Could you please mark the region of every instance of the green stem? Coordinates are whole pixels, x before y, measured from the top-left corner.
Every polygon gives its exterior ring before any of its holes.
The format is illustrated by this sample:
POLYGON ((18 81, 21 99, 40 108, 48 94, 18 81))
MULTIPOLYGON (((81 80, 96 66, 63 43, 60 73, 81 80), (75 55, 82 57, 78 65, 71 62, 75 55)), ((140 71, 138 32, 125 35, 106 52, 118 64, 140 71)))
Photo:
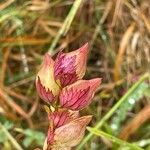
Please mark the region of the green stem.
POLYGON ((143 149, 134 144, 132 144, 117 138, 111 135, 97 129, 89 127, 86 128, 93 134, 95 134, 95 135, 104 137, 115 143, 120 144, 118 145, 123 145, 125 147, 129 147, 133 150, 143 150, 143 149))
POLYGON ((144 146, 150 145, 150 139, 143 139, 141 140, 133 143, 141 147, 146 147, 144 146))
POLYGON ((4 126, 0 123, 0 128, 5 134, 14 147, 16 150, 23 150, 23 149, 12 136, 4 126))
MULTIPOLYGON (((149 78, 149 73, 144 74, 128 91, 110 110, 98 123, 95 127, 96 129, 101 128, 104 123, 109 119, 120 106, 123 102, 127 100, 127 99, 138 86, 145 80, 149 78)), ((86 142, 90 140, 93 135, 92 133, 89 133, 83 140, 77 148, 76 150, 79 150, 83 147, 86 142)))
POLYGON ((0 23, 2 23, 2 22, 10 17, 17 15, 19 12, 15 10, 16 11, 12 11, 8 13, 1 16, 0 17, 0 23))
POLYGON ((52 53, 58 42, 62 35, 65 35, 68 31, 75 16, 75 14, 76 14, 79 7, 82 1, 83 0, 75 0, 75 1, 69 13, 64 22, 62 26, 59 30, 56 36, 52 42, 52 43, 48 51, 50 53, 52 53))

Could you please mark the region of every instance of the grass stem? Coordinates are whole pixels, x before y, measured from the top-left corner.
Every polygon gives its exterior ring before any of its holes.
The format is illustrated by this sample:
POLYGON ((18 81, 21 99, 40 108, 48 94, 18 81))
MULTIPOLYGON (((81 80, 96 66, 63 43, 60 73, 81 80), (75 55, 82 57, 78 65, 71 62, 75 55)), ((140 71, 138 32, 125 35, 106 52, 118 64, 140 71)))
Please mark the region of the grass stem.
POLYGON ((16 150, 23 150, 23 149, 13 137, 4 126, 0 123, 0 128, 5 134, 14 147, 16 150))
POLYGON ((75 0, 75 1, 69 13, 64 21, 63 25, 62 26, 59 30, 57 34, 52 42, 52 45, 51 43, 49 50, 47 51, 51 54, 52 54, 54 49, 56 46, 58 42, 61 37, 62 36, 66 34, 70 28, 72 22, 82 1, 83 0, 75 0))
POLYGON ((129 143, 120 139, 116 138, 116 137, 106 133, 97 129, 89 127, 86 128, 92 133, 98 136, 101 136, 106 138, 111 141, 120 145, 120 146, 123 145, 124 147, 128 147, 132 149, 133 150, 145 150, 139 147, 135 144, 133 143, 129 143))

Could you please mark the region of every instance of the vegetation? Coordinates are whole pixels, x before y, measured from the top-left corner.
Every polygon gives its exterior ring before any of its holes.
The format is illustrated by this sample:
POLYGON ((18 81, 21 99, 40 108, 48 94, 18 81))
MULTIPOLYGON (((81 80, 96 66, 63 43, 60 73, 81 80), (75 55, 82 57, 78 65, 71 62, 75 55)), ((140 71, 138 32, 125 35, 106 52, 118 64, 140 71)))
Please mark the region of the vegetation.
POLYGON ((114 0, 110 1, 98 0, 4 0, 0 2, 0 149, 5 150, 32 150, 36 148, 42 148, 48 128, 48 120, 43 105, 44 101, 40 100, 35 87, 35 77, 40 66, 44 53, 49 52, 55 58, 57 53, 63 49, 64 52, 70 52, 80 47, 87 42, 90 44, 90 53, 88 57, 88 61, 87 72, 83 79, 89 79, 98 77, 102 78, 102 84, 98 89, 94 98, 90 106, 82 110, 82 115, 92 114, 93 118, 89 125, 88 129, 85 136, 80 144, 74 149, 97 150, 104 150, 108 149, 115 150, 149 150, 150 148, 150 61, 150 1, 146 0, 114 0))

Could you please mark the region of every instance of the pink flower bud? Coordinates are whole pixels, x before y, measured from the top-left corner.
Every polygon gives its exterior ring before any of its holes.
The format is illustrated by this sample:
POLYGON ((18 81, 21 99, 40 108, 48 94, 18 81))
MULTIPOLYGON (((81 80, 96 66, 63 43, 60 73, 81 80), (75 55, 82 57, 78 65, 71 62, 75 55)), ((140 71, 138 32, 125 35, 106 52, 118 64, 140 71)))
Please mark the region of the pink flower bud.
POLYGON ((54 61, 52 59, 49 55, 50 54, 46 54, 44 58, 43 64, 42 65, 36 77, 36 86, 38 93, 41 98, 42 99, 48 103, 52 102, 54 100, 55 96, 57 96, 59 93, 59 87, 55 81, 54 76, 54 61))
POLYGON ((68 150, 75 146, 80 142, 84 135, 86 127, 89 123, 90 122, 92 117, 90 116, 83 116, 85 117, 81 117, 74 120, 56 129, 54 133, 54 143, 52 144, 51 145, 52 150, 68 150))
POLYGON ((62 87, 66 87, 64 86, 71 84, 80 79, 84 76, 86 69, 86 65, 88 50, 88 43, 87 43, 80 48, 79 49, 69 53, 65 53, 61 52, 57 55, 57 57, 55 61, 54 69, 55 75, 55 79, 60 81, 62 87))
POLYGON ((73 110, 80 110, 89 105, 94 95, 96 90, 100 84, 101 83, 101 79, 99 78, 95 78, 97 79, 85 80, 80 80, 74 83, 63 88, 61 93, 60 94, 60 103, 62 107, 67 108, 73 110))

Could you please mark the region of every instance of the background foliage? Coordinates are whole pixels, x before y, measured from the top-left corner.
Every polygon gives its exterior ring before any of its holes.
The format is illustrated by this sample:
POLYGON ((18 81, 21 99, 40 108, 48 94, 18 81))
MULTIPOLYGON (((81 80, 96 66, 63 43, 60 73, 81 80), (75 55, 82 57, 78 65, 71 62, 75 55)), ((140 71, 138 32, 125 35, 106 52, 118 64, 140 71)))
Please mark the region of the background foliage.
POLYGON ((36 73, 40 65, 44 53, 48 51, 51 55, 55 56, 59 50, 64 49, 65 52, 75 50, 88 41, 90 45, 90 52, 88 60, 88 67, 85 79, 97 77, 103 77, 103 82, 98 90, 92 104, 86 109, 81 112, 84 114, 93 114, 93 119, 90 125, 94 128, 88 128, 87 136, 83 140, 81 144, 76 149, 96 150, 103 149, 101 150, 112 149, 112 150, 141 149, 150 150, 150 126, 149 122, 150 116, 150 88, 149 81, 150 61, 150 1, 146 0, 113 0, 109 1, 103 0, 2 0, 0 3, 0 149, 7 150, 18 149, 16 150, 26 149, 30 150, 38 147, 42 147, 48 126, 47 117, 43 107, 44 102, 40 100, 35 89, 34 81, 36 73))

